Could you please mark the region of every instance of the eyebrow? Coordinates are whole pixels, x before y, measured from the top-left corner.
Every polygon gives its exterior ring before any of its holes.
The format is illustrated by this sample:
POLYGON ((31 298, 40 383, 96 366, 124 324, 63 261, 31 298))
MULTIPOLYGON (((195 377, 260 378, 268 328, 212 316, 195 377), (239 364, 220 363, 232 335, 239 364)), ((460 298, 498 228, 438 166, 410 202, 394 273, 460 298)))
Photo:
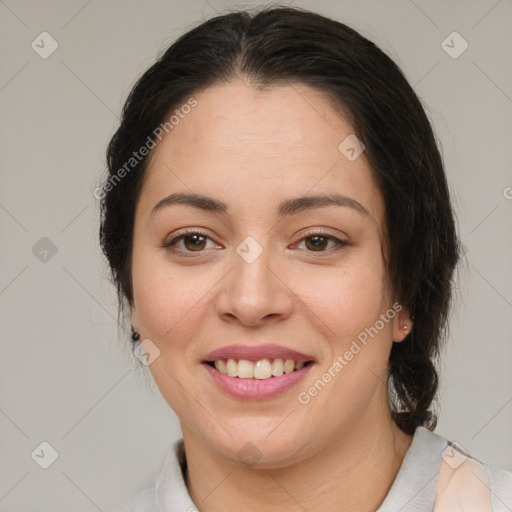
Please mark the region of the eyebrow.
MULTIPOLYGON (((326 194, 303 196, 286 200, 280 203, 278 207, 277 212, 280 217, 288 216, 309 210, 332 205, 352 208, 364 215, 371 217, 367 209, 357 201, 344 195, 334 193, 332 194, 326 194)), ((228 205, 221 201, 203 195, 192 193, 173 193, 157 202, 150 214, 150 219, 159 211, 172 205, 179 204, 189 205, 204 211, 218 213, 227 214, 229 211, 228 205)))

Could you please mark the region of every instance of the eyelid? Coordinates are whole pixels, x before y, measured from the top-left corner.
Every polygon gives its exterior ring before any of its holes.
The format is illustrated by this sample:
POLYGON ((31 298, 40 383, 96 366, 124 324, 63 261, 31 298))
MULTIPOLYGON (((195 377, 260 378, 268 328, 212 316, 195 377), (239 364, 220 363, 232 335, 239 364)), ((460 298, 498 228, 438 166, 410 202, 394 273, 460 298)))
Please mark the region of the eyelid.
POLYGON ((305 232, 300 233, 300 237, 298 241, 292 245, 295 246, 305 241, 305 239, 315 236, 319 236, 327 239, 336 243, 338 247, 322 251, 305 251, 309 253, 321 255, 324 254, 329 254, 335 251, 340 249, 348 244, 348 242, 340 238, 335 236, 321 228, 310 228, 310 230, 305 232))
POLYGON ((308 228, 303 231, 299 232, 298 236, 302 238, 306 238, 307 237, 316 235, 323 236, 339 240, 340 241, 344 241, 338 236, 334 235, 326 230, 327 229, 319 227, 315 228, 314 227, 312 228, 308 228))
POLYGON ((183 240, 186 236, 193 235, 199 235, 205 238, 210 240, 216 244, 219 245, 206 232, 199 228, 185 228, 185 229, 174 234, 170 239, 163 242, 162 247, 170 252, 175 253, 184 254, 188 256, 193 256, 195 252, 199 254, 207 251, 205 249, 198 251, 191 251, 178 249, 174 249, 174 247, 179 241, 183 240))

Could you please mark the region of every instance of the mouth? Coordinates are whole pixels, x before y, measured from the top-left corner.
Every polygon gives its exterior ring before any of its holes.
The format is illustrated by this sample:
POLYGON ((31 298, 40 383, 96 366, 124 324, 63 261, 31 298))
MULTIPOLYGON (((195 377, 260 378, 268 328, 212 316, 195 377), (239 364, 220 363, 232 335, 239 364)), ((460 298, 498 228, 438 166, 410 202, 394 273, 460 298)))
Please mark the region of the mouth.
POLYGON ((221 390, 236 398, 249 399, 261 399, 274 397, 293 387, 309 372, 316 362, 313 357, 279 345, 262 345, 258 346, 238 345, 234 345, 212 351, 202 362, 204 368, 221 390))
POLYGON ((265 380, 280 377, 285 374, 290 374, 310 365, 313 364, 313 360, 299 360, 279 358, 271 359, 265 358, 254 361, 246 359, 239 359, 230 358, 226 359, 217 359, 213 361, 205 361, 205 364, 216 370, 222 374, 233 378, 265 380))

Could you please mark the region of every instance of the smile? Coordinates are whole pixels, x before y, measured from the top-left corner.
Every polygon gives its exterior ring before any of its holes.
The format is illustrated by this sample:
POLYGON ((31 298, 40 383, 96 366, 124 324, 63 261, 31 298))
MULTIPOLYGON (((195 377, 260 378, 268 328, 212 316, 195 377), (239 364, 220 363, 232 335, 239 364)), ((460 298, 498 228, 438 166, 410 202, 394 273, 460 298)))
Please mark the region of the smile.
POLYGON ((316 361, 312 357, 288 348, 276 345, 262 345, 258 346, 240 345, 233 345, 212 351, 203 362, 203 366, 220 389, 234 397, 246 399, 261 399, 275 397, 296 385, 310 370, 316 361))
POLYGON ((218 359, 213 362, 208 363, 221 373, 230 377, 236 377, 242 379, 254 379, 265 380, 274 377, 279 377, 284 374, 288 374, 294 371, 299 370, 310 362, 298 361, 291 359, 276 358, 272 360, 267 358, 261 359, 255 362, 244 359, 237 360, 232 358, 228 359, 218 359))

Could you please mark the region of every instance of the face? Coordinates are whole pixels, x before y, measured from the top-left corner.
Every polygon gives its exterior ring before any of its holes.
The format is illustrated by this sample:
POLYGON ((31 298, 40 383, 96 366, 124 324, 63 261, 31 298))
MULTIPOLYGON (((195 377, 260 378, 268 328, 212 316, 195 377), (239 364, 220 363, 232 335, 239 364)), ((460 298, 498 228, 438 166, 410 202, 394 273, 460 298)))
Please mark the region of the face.
POLYGON ((389 413, 386 383, 387 362, 393 339, 400 341, 405 312, 393 295, 383 263, 382 246, 385 206, 364 155, 353 158, 359 148, 350 140, 339 146, 354 130, 321 93, 301 84, 277 86, 261 92, 239 80, 213 87, 194 96, 198 104, 174 126, 153 152, 135 215, 132 268, 133 294, 132 322, 160 353, 149 367, 162 395, 179 417, 185 438, 194 440, 217 454, 236 461, 242 457, 250 441, 262 466, 279 467, 331 448, 333 441, 358 428, 375 427, 389 413))

